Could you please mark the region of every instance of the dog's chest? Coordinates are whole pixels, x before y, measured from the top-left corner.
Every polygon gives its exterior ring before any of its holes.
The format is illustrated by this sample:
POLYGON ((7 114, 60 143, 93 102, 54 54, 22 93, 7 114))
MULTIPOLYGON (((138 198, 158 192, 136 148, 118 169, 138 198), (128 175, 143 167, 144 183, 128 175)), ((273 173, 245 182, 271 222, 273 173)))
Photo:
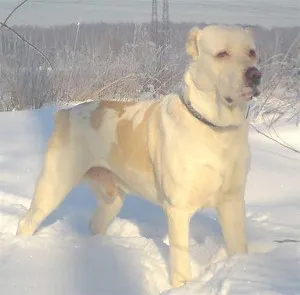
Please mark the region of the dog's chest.
POLYGON ((181 164, 180 170, 172 165, 170 171, 174 171, 173 179, 176 179, 175 183, 179 184, 181 192, 185 199, 184 201, 195 207, 215 207, 220 199, 242 191, 245 184, 248 169, 249 153, 248 145, 246 136, 240 136, 239 133, 237 137, 225 137, 213 138, 205 137, 199 142, 189 146, 185 145, 185 151, 176 149, 175 153, 181 164))
POLYGON ((222 180, 221 191, 222 193, 226 193, 230 191, 243 184, 245 180, 245 174, 248 170, 249 152, 248 148, 246 143, 239 146, 232 146, 230 150, 227 150, 220 155, 220 161, 219 172, 221 176, 222 180))
MULTIPOLYGON (((224 198, 228 197, 232 197, 233 194, 240 194, 244 187, 248 170, 249 155, 249 151, 247 141, 239 140, 234 140, 231 142, 224 142, 224 146, 220 146, 213 151, 214 155, 211 160, 211 163, 207 163, 213 172, 211 172, 211 183, 214 183, 214 187, 211 187, 210 199, 209 197, 207 201, 207 206, 216 206, 217 203, 224 198)), ((198 191, 202 191, 201 187, 198 191)), ((203 171, 204 174, 208 172, 203 171)), ((209 186, 209 183, 206 184, 209 186)))

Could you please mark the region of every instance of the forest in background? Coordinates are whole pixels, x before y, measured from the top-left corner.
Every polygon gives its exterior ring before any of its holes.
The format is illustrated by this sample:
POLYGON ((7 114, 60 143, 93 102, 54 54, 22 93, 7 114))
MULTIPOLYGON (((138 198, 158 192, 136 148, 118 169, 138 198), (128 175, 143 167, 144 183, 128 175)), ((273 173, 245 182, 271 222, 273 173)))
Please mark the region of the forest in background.
MULTIPOLYGON (((0 111, 4 111, 40 108, 47 104, 60 104, 91 99, 144 99, 151 98, 179 90, 182 85, 182 79, 188 60, 185 49, 188 31, 195 25, 203 28, 204 24, 184 23, 170 23, 170 41, 160 46, 154 43, 151 33, 151 24, 146 23, 142 24, 121 23, 115 24, 98 23, 96 24, 77 24, 44 28, 28 26, 19 26, 13 28, 42 51, 49 59, 53 67, 40 55, 12 33, 4 29, 0 30, 0 111)), ((256 118, 264 114, 276 114, 275 119, 284 114, 290 113, 290 117, 299 116, 300 86, 300 27, 265 29, 261 27, 253 27, 260 58, 259 67, 263 72, 262 99, 258 99, 252 109, 252 115, 256 118)))

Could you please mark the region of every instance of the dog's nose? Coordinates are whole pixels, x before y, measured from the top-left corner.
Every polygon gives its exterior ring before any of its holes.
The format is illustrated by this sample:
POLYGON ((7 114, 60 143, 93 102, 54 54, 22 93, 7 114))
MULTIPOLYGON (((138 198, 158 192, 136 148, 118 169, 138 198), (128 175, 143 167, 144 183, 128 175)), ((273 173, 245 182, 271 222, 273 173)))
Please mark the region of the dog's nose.
POLYGON ((249 67, 246 72, 245 74, 246 78, 248 81, 249 82, 254 85, 258 85, 260 83, 261 77, 261 72, 255 67, 249 67))

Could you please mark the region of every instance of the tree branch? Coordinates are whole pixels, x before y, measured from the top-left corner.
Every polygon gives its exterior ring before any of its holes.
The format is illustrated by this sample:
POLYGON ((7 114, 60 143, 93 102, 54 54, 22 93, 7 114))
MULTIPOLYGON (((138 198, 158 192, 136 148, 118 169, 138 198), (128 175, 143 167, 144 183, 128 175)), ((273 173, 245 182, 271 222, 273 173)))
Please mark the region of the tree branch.
POLYGON ((0 22, 0 24, 3 28, 4 27, 15 34, 16 35, 23 41, 27 44, 32 48, 38 52, 47 62, 51 68, 52 70, 53 68, 53 67, 50 61, 45 54, 41 51, 34 45, 28 41, 26 39, 13 29, 5 24, 5 23, 0 22))
POLYGON ((257 128, 252 124, 249 125, 255 130, 255 131, 269 139, 284 147, 293 151, 297 153, 300 153, 300 150, 297 149, 279 141, 275 139, 269 135, 263 132, 257 128))
POLYGON ((0 30, 3 26, 4 28, 7 22, 10 18, 15 12, 17 10, 27 2, 29 0, 25 0, 23 1, 16 6, 9 14, 6 18, 2 24, 1 22, 0 30))

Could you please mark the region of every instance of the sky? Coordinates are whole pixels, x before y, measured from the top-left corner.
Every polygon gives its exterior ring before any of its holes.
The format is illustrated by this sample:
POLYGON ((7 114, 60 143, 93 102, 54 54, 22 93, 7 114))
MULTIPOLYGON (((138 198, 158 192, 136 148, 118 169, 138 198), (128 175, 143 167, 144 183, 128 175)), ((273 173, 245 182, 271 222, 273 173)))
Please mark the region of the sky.
MULTIPOLYGON (((195 0, 169 0, 170 4, 170 20, 177 22, 205 22, 209 23, 213 22, 230 24, 235 23, 255 25, 261 25, 266 27, 281 26, 300 26, 300 0, 195 0)), ((29 0, 9 21, 9 25, 22 24, 49 26, 59 24, 76 23, 79 21, 87 23, 92 22, 146 22, 151 20, 151 0, 29 0)), ((6 16, 21 0, 0 0, 0 19, 4 20, 6 16)), ((162 0, 158 0, 161 6, 162 0)), ((161 10, 159 6, 159 12, 161 16, 161 10)))

